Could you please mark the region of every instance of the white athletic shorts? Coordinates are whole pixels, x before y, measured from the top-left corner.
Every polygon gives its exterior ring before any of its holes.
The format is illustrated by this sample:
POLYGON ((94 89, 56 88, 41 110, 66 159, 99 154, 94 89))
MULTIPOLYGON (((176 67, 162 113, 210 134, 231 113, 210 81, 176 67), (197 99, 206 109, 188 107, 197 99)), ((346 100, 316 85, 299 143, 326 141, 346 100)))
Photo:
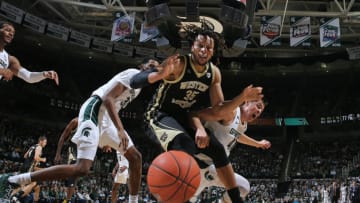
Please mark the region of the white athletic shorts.
MULTIPOLYGON (((107 145, 118 151, 123 154, 127 151, 119 147, 120 141, 116 128, 109 117, 107 113, 104 114, 101 122, 99 122, 97 127, 94 122, 98 122, 98 114, 94 113, 89 118, 89 113, 93 108, 95 109, 97 104, 93 102, 98 100, 97 98, 91 97, 83 104, 80 110, 78 119, 80 122, 76 132, 71 140, 77 145, 77 159, 83 159, 94 160, 98 147, 103 147, 107 145)), ((127 149, 133 146, 133 143, 130 137, 128 136, 129 141, 127 149)))
POLYGON ((121 173, 118 172, 115 177, 114 179, 114 183, 126 184, 127 183, 128 173, 128 169, 127 169, 121 173))

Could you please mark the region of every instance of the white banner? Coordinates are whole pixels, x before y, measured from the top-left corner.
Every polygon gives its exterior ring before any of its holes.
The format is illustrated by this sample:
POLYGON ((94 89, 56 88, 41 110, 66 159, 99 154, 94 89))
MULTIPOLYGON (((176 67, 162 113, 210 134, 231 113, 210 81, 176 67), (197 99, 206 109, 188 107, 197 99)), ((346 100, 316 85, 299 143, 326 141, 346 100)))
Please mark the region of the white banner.
POLYGON ((122 16, 114 21, 112 30, 111 41, 118 41, 132 34, 134 28, 135 16, 135 12, 130 13, 132 14, 122 16))
POLYGON ((110 53, 112 52, 113 44, 111 41, 105 39, 99 38, 93 38, 93 39, 91 47, 93 49, 106 52, 110 53))
POLYGON ((47 27, 46 34, 47 35, 56 38, 61 39, 65 41, 67 41, 69 34, 69 28, 63 27, 63 26, 52 23, 49 22, 47 27))
POLYGON ((43 33, 44 33, 46 24, 46 21, 41 18, 38 17, 29 13, 26 13, 23 23, 23 26, 31 29, 38 32, 43 33))
POLYGON ((2 0, 0 10, 0 15, 10 20, 19 24, 21 24, 23 17, 25 13, 24 11, 2 0))
POLYGON ((158 31, 157 27, 153 26, 146 26, 143 22, 141 25, 141 29, 140 33, 139 42, 146 42, 158 36, 159 34, 159 29, 158 31))
POLYGON ((119 43, 115 43, 117 44, 114 44, 113 53, 117 55, 126 56, 132 57, 133 56, 134 46, 126 44, 119 43))
POLYGON ((305 46, 311 46, 311 30, 310 17, 290 17, 290 46, 293 47, 300 45, 305 46))
POLYGON ((70 43, 85 47, 89 48, 90 46, 91 37, 89 35, 76 31, 72 30, 70 35, 69 40, 70 43))
POLYGON ((339 47, 341 46, 340 41, 340 25, 339 18, 321 18, 320 21, 321 25, 320 26, 320 47, 329 47, 327 46, 339 47))
POLYGON ((275 45, 281 45, 280 39, 281 21, 282 17, 280 16, 262 16, 261 20, 260 31, 260 45, 263 46, 270 45, 268 44, 275 45))

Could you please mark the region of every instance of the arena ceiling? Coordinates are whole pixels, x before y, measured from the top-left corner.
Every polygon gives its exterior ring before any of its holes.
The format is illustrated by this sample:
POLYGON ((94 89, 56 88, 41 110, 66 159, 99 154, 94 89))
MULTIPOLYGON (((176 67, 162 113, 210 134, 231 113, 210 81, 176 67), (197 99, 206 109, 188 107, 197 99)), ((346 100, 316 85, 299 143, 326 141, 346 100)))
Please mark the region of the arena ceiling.
MULTIPOLYGON (((360 41, 360 2, 356 0, 258 0, 253 20, 253 29, 250 40, 252 45, 247 47, 242 54, 246 56, 262 57, 276 57, 280 58, 323 55, 327 55, 339 52, 344 52, 346 47, 357 47, 360 41), (311 20, 312 40, 312 46, 305 48, 295 48, 289 46, 289 16, 308 16, 316 20, 311 20), (261 16, 285 16, 281 33, 282 45, 277 47, 259 45, 260 27, 261 16), (341 28, 341 46, 334 48, 320 48, 319 43, 319 28, 320 24, 317 19, 322 17, 339 17, 341 28)), ((115 12, 119 11, 128 13, 132 11, 136 11, 136 32, 140 31, 141 23, 144 22, 144 13, 149 9, 143 0, 8 0, 8 2, 30 13, 50 22, 62 25, 88 34, 92 36, 100 37, 110 39, 115 12)), ((200 0, 199 11, 201 16, 206 16, 219 20, 220 6, 223 1, 217 0, 200 0)), ((185 1, 181 0, 170 0, 169 5, 172 14, 178 16, 184 16, 186 8, 185 1)))

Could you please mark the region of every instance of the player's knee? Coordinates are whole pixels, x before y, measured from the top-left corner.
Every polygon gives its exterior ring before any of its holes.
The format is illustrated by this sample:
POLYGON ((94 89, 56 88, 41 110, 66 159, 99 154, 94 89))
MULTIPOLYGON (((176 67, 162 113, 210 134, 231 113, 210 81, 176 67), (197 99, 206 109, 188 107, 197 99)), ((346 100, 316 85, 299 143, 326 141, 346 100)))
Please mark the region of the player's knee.
POLYGON ((88 166, 85 164, 76 164, 74 168, 74 176, 76 177, 80 177, 88 175, 90 171, 90 166, 88 166))
POLYGON ((137 148, 130 148, 124 155, 128 160, 130 164, 134 163, 133 164, 138 166, 139 165, 141 166, 142 161, 142 157, 141 153, 137 150, 135 149, 137 148))
POLYGON ((230 163, 230 162, 226 154, 224 147, 220 143, 216 142, 211 142, 210 148, 211 148, 209 156, 213 159, 214 165, 217 167, 215 168, 223 167, 230 163))

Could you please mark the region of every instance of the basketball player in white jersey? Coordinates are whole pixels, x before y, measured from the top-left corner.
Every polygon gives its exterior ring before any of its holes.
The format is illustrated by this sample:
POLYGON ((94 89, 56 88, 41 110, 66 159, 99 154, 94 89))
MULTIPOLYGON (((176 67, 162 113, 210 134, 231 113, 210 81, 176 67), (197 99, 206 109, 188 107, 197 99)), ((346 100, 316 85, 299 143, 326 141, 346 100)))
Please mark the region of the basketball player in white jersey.
POLYGON ((117 158, 117 163, 112 172, 112 175, 114 179, 114 182, 112 187, 111 200, 112 203, 116 203, 118 198, 118 193, 120 185, 124 185, 127 184, 128 174, 129 163, 127 159, 119 152, 116 152, 117 158))
POLYGON ((5 46, 11 43, 14 37, 15 33, 15 29, 13 25, 9 22, 4 21, 0 21, 0 79, 5 79, 3 80, 8 81, 12 79, 14 75, 20 78, 29 83, 34 83, 39 82, 47 78, 54 80, 57 85, 59 84, 58 76, 55 71, 31 72, 27 70, 27 69, 21 66, 20 61, 16 57, 9 54, 5 51, 5 46))
MULTIPOLYGON (((239 104, 235 101, 225 102, 225 103, 214 107, 205 109, 194 113, 192 118, 194 122, 206 121, 204 126, 212 133, 213 133, 220 143, 224 146, 227 156, 229 156, 231 151, 238 142, 244 144, 258 148, 266 149, 270 148, 271 144, 269 141, 265 140, 258 141, 251 138, 244 134, 247 129, 247 123, 252 121, 259 117, 263 111, 265 106, 263 100, 251 101, 247 101, 247 90, 253 86, 248 86, 243 92, 242 96, 245 103, 234 108, 234 104, 239 104)), ((204 188, 212 186, 224 187, 224 186, 219 179, 211 159, 203 154, 198 154, 195 156, 209 166, 201 169, 201 182, 199 187, 193 198, 189 201, 195 202, 197 197, 202 191, 204 188)), ((244 177, 236 173, 235 174, 236 182, 241 194, 242 198, 246 197, 250 190, 250 184, 244 177)), ((227 202, 231 202, 226 193, 224 201, 227 202)))
MULTIPOLYGON (((31 181, 40 181, 60 179, 64 179, 68 177, 80 177, 88 174, 92 165, 98 146, 101 147, 109 146, 117 151, 121 152, 129 161, 129 203, 133 203, 138 202, 138 192, 140 187, 142 170, 142 160, 141 155, 135 147, 131 139, 125 130, 123 125, 118 115, 119 110, 124 108, 134 99, 139 95, 141 89, 131 89, 129 83, 132 76, 140 72, 138 69, 127 69, 114 76, 110 81, 93 92, 91 97, 87 99, 81 108, 78 116, 79 122, 77 130, 72 139, 73 142, 77 144, 77 163, 69 165, 57 165, 37 172, 21 174, 9 177, 7 185, 18 184, 25 184, 31 181)), ((173 68, 171 60, 175 60, 175 58, 170 58, 160 65, 157 61, 151 59, 140 66, 141 71, 157 66, 161 66, 164 72, 169 68, 173 68)), ((159 77, 157 74, 164 74, 163 72, 153 73, 153 77, 159 77)), ((0 182, 0 186, 5 183, 0 182)))

